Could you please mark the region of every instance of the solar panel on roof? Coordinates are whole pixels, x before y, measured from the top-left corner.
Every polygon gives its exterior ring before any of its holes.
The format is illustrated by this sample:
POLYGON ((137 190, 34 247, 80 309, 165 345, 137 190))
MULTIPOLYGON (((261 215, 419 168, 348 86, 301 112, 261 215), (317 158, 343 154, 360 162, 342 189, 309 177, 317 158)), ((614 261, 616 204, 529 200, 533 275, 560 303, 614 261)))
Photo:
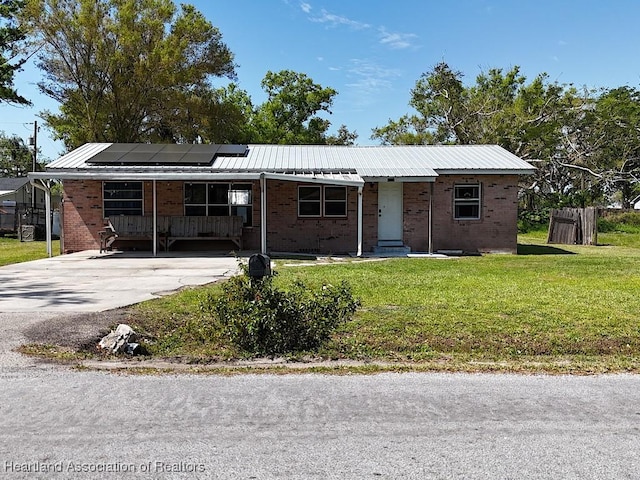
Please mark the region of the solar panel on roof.
POLYGON ((219 149, 217 153, 220 156, 242 156, 246 153, 247 149, 247 145, 223 144, 221 144, 219 149))
POLYGON ((220 155, 231 156, 244 156, 247 150, 247 145, 194 144, 113 144, 91 158, 87 163, 101 165, 192 165, 197 166, 210 165, 216 156, 220 155))
POLYGON ((160 144, 138 144, 132 150, 132 152, 139 153, 156 153, 162 150, 165 146, 166 145, 160 144))

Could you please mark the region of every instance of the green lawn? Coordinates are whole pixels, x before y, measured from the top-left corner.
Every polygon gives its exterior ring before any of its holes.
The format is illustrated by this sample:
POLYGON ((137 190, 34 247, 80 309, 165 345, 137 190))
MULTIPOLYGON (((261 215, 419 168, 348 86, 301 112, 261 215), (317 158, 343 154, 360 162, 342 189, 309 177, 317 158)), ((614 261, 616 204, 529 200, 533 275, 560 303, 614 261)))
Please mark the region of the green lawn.
MULTIPOLYGON (((5 237, 0 237, 0 266, 45 258, 47 257, 46 242, 42 241, 22 242, 15 238, 5 237)), ((52 246, 52 251, 53 255, 58 255, 60 251, 60 246, 59 241, 53 241, 52 246)))
MULTIPOLYGON (((445 259, 405 258, 369 261, 338 261, 310 266, 284 266, 296 262, 277 261, 275 284, 284 288, 299 279, 311 286, 348 281, 362 303, 353 320, 341 328, 318 356, 324 359, 372 362, 356 371, 403 370, 557 372, 589 373, 600 372, 640 371, 640 227, 626 227, 598 235, 599 246, 547 245, 544 230, 519 235, 518 255, 491 255, 445 259)), ((217 292, 218 285, 184 291, 135 306, 129 320, 130 325, 154 340, 147 347, 155 357, 181 357, 197 362, 244 357, 233 348, 201 310, 200 302, 208 291, 217 292)), ((46 257, 46 245, 42 242, 20 242, 16 239, 0 238, 0 265, 46 257)), ((54 241, 54 252, 59 252, 59 243, 54 241)))
MULTIPOLYGON (((408 258, 303 266, 278 266, 276 284, 285 287, 299 278, 311 286, 348 280, 362 305, 353 321, 341 328, 329 345, 319 353, 324 358, 393 363, 380 368, 482 371, 579 372, 640 371, 640 235, 611 233, 606 238, 607 246, 546 246, 546 232, 535 232, 520 236, 519 255, 492 255, 441 260, 408 258)), ((206 288, 183 292, 158 301, 147 302, 138 306, 134 327, 152 335, 158 340, 150 348, 156 355, 207 358, 226 358, 240 356, 219 334, 203 338, 199 303, 206 288)))

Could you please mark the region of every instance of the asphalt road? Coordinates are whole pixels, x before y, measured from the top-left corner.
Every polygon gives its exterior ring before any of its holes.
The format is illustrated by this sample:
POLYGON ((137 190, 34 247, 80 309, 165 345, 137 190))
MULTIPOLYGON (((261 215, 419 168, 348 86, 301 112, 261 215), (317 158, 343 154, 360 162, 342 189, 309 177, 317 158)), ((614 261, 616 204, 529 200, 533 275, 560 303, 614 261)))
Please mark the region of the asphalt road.
MULTIPOLYGON (((110 288, 100 293, 99 268, 87 269, 67 259, 40 263, 34 285, 12 276, 16 267, 0 269, 0 275, 11 280, 15 288, 10 300, 0 301, 0 478, 5 479, 137 479, 192 478, 247 479, 626 479, 640 478, 640 376, 625 375, 584 377, 548 376, 424 374, 383 374, 371 376, 278 375, 212 376, 136 376, 70 370, 66 367, 41 364, 12 350, 26 340, 25 333, 70 312, 95 310, 169 288, 177 288, 195 275, 198 283, 207 280, 206 266, 174 272, 171 285, 166 282, 166 266, 148 271, 135 258, 129 267, 128 295, 117 296, 123 286, 109 280, 110 288), (58 301, 53 277, 73 278, 73 271, 88 282, 69 282, 64 288, 65 301, 58 301), (74 301, 76 294, 83 295, 83 302, 74 301)), ((6 284, 0 282, 0 296, 7 294, 6 284)))
POLYGON ((0 373, 0 478, 141 478, 306 479, 348 478, 573 479, 631 479, 640 477, 640 376, 562 377, 493 375, 393 374, 342 377, 315 375, 271 376, 133 376, 35 367, 0 373))

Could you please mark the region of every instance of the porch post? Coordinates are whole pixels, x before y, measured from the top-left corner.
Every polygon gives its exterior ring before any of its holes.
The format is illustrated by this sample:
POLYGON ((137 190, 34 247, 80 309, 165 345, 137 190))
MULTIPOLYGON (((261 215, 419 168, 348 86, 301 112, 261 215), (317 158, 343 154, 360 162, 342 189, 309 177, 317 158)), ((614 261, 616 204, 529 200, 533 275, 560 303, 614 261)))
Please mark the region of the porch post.
POLYGON ((152 186, 153 194, 152 192, 153 204, 153 211, 152 215, 153 219, 153 234, 152 236, 153 240, 153 244, 152 251, 155 258, 157 255, 157 206, 156 183, 155 178, 152 182, 152 186))
POLYGON ((45 194, 45 221, 46 243, 48 257, 52 257, 52 239, 51 216, 51 193, 49 184, 45 184, 43 180, 30 179, 30 183, 32 187, 32 201, 35 202, 35 190, 37 189, 42 190, 45 194))
POLYGON ((50 186, 48 185, 44 188, 45 194, 45 208, 46 222, 45 226, 46 232, 46 237, 47 251, 48 257, 52 257, 52 227, 51 222, 52 222, 51 199, 51 193, 50 186))
POLYGON ((358 186, 358 194, 357 207, 358 211, 357 220, 358 223, 357 228, 358 243, 357 248, 357 257, 362 257, 363 227, 363 186, 358 186))
POLYGON ((432 251, 432 233, 433 221, 432 216, 433 210, 432 208, 433 198, 434 182, 430 182, 429 208, 428 211, 429 219, 428 230, 429 228, 428 235, 428 252, 430 256, 433 252, 432 251))
POLYGON ((267 251, 267 204, 266 185, 267 185, 265 173, 261 173, 260 178, 261 204, 261 253, 266 255, 267 251))

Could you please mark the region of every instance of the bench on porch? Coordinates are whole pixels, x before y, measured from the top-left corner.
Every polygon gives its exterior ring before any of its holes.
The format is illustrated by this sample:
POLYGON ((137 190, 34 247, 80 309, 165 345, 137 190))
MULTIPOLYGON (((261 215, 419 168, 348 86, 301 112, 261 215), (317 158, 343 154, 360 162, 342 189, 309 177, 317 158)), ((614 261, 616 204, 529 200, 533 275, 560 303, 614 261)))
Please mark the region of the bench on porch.
POLYGON ((176 241, 183 240, 226 240, 231 241, 237 246, 239 250, 242 250, 242 237, 243 217, 239 216, 174 216, 170 218, 166 247, 167 251, 176 241))
MULTIPOLYGON (((121 241, 147 241, 151 242, 153 239, 153 216, 121 215, 108 218, 104 230, 100 232, 101 252, 109 248, 116 240, 121 241)), ((158 216, 157 221, 158 241, 161 246, 166 246, 166 240, 170 216, 158 216)))
MULTIPOLYGON (((157 238, 159 245, 167 250, 178 240, 225 240, 232 241, 241 251, 242 247, 242 235, 243 217, 239 216, 157 216, 157 238)), ((144 216, 122 215, 109 218, 104 230, 100 232, 100 252, 107 249, 117 240, 128 241, 153 241, 153 216, 144 216)))

